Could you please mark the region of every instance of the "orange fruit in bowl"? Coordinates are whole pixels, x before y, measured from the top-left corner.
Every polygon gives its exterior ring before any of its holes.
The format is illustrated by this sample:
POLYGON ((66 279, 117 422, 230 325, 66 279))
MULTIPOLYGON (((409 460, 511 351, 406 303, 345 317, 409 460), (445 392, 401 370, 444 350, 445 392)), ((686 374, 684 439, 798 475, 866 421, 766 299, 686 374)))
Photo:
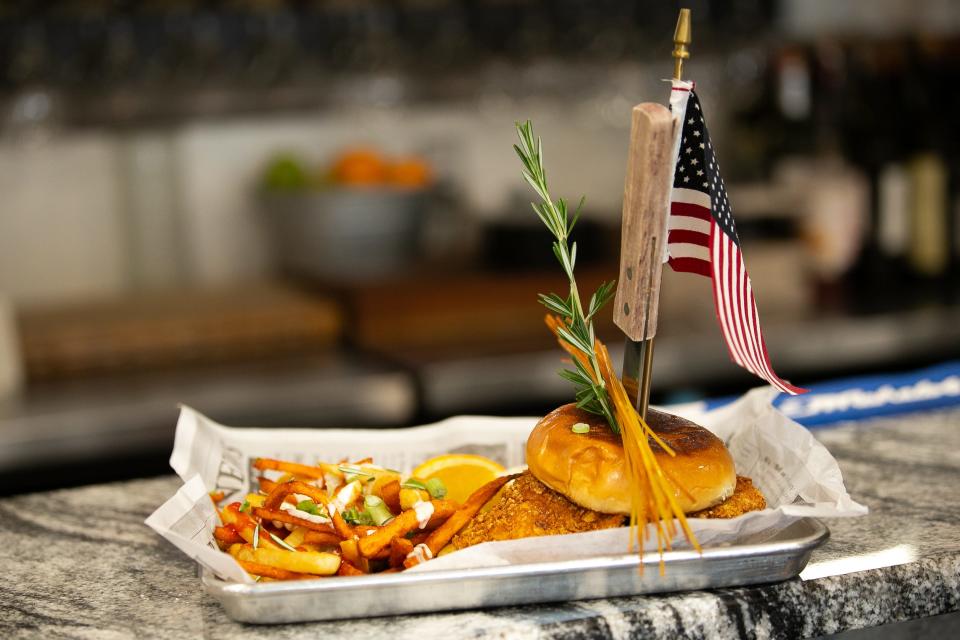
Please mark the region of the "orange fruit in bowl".
POLYGON ((381 154, 374 149, 364 148, 357 148, 344 151, 336 158, 331 169, 332 178, 335 183, 347 186, 371 186, 382 185, 387 181, 388 173, 388 164, 381 154))
POLYGON ((462 503, 466 501, 473 492, 505 472, 505 468, 497 462, 483 456, 468 454, 445 454, 429 459, 414 469, 411 475, 425 481, 435 478, 440 479, 446 487, 447 491, 446 499, 462 503))
POLYGON ((390 183, 398 187, 408 189, 421 189, 430 185, 433 178, 431 167, 425 160, 418 157, 401 158, 389 166, 388 175, 390 183))

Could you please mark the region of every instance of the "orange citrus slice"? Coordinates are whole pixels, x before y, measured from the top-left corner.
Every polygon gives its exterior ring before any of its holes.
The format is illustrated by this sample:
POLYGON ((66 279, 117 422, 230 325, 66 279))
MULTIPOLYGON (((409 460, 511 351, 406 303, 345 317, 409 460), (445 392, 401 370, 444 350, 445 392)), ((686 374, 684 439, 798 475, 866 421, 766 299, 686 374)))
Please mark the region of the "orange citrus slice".
POLYGON ((472 493, 504 472, 506 468, 492 460, 479 455, 461 454, 445 454, 429 459, 413 470, 412 476, 425 481, 434 478, 438 478, 443 482, 447 489, 446 499, 462 503, 466 501, 472 493))

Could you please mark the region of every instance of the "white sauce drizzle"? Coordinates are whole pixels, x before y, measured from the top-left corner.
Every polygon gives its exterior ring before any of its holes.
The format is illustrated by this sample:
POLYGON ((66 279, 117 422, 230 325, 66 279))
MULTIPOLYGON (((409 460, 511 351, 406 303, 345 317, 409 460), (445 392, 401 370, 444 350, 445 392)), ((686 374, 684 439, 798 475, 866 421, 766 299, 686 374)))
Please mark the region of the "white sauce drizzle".
POLYGON ((280 509, 287 512, 296 517, 318 524, 330 523, 330 519, 320 515, 315 515, 295 508, 294 505, 285 502, 281 504, 280 509))
POLYGON ((415 559, 418 563, 427 561, 433 558, 433 554, 429 547, 424 543, 420 543, 414 547, 412 551, 405 557, 408 559, 415 559))
POLYGON ((361 487, 360 483, 356 481, 352 481, 346 485, 337 493, 335 498, 330 501, 329 507, 331 513, 343 511, 348 505, 355 501, 361 491, 361 487))
POLYGON ((432 503, 427 501, 420 501, 413 505, 413 509, 416 513, 418 524, 420 529, 424 529, 427 525, 434 512, 434 507, 432 503))

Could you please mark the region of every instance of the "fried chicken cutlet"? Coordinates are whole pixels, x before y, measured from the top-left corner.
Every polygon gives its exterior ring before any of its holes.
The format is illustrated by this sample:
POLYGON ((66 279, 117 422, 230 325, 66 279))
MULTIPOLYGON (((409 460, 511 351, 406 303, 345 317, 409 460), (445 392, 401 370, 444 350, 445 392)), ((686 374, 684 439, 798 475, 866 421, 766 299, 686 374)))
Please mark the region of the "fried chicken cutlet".
MULTIPOLYGON (((507 540, 538 536, 584 532, 617 527, 625 524, 625 516, 618 514, 605 514, 580 507, 536 479, 530 472, 526 471, 513 482, 505 486, 489 508, 479 513, 451 542, 455 550, 490 541, 507 540)), ((688 514, 688 517, 707 518, 732 518, 748 512, 765 508, 765 499, 749 478, 737 476, 735 493, 726 500, 711 508, 688 514)))
POLYGON ((528 537, 582 532, 617 527, 623 523, 624 517, 619 514, 603 514, 580 507, 536 479, 530 472, 526 471, 505 487, 490 508, 478 514, 451 542, 454 548, 459 549, 488 541, 516 539, 528 537))

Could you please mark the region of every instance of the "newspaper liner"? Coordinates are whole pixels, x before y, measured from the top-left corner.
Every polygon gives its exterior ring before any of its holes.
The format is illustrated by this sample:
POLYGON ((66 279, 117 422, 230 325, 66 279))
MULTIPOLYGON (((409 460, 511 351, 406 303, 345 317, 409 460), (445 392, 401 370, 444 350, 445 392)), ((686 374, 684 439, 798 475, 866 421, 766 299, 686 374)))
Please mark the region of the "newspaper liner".
MULTIPOLYGON (((253 582, 231 557, 217 549, 212 532, 220 520, 206 492, 216 490, 224 491, 227 501, 242 500, 256 474, 251 465, 255 457, 270 457, 306 463, 372 457, 377 464, 407 472, 422 461, 439 454, 451 452, 474 453, 489 457, 509 468, 523 465, 525 441, 538 418, 456 417, 431 425, 406 429, 261 429, 224 427, 186 406, 181 409, 170 464, 186 484, 146 520, 146 524, 202 565, 226 581, 253 582)), ((844 517, 864 515, 868 509, 854 501, 847 492, 836 460, 806 429, 777 411, 771 404, 778 392, 768 387, 753 390, 731 404, 710 412, 679 408, 673 410, 700 423, 723 439, 731 452, 739 474, 750 477, 767 499, 768 509, 725 520, 690 519, 691 528, 703 546, 719 546, 749 537, 779 531, 800 517, 844 517)), ((561 557, 570 559, 606 556, 627 552, 627 528, 486 543, 423 563, 411 571, 429 571, 546 562, 561 557)), ((687 542, 678 536, 674 548, 687 548, 687 542)), ((652 535, 646 548, 655 550, 656 538, 652 535)))

